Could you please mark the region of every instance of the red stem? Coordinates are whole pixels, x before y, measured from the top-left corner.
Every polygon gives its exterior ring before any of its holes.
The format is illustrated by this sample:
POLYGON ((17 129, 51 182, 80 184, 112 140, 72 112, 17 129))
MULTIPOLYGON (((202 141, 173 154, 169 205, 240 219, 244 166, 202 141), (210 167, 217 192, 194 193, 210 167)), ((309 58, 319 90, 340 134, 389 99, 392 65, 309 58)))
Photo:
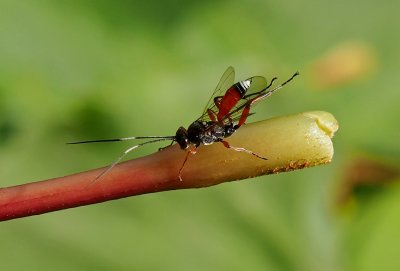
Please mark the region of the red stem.
POLYGON ((185 154, 174 147, 167 150, 162 151, 149 156, 119 164, 108 173, 97 180, 93 181, 103 169, 98 169, 63 177, 0 189, 0 221, 8 220, 33 215, 69 208, 101 202, 136 195, 173 189, 182 188, 189 185, 189 182, 184 183, 179 181, 176 166, 180 164, 172 161, 185 154))

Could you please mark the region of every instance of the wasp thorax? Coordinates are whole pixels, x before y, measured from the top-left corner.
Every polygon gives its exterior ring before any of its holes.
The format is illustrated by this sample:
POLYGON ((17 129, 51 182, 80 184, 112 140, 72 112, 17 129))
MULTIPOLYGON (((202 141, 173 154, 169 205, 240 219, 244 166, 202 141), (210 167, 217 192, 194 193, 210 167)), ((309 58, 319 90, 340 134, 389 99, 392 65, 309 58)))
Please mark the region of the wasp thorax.
POLYGON ((175 137, 176 142, 180 145, 180 148, 184 150, 188 148, 190 143, 189 142, 187 130, 183 127, 180 127, 177 131, 175 137))
POLYGON ((237 125, 234 126, 232 123, 230 125, 226 125, 225 128, 225 132, 224 137, 228 137, 234 133, 235 133, 236 129, 237 129, 236 127, 237 125))

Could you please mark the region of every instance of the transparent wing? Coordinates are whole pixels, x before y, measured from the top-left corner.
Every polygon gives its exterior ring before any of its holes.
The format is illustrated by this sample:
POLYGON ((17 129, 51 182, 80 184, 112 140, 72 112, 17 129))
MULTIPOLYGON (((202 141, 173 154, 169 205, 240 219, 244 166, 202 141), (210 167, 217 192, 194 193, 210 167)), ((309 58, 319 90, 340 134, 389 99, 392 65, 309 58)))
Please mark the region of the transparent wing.
POLYGON ((230 65, 223 74, 213 93, 210 98, 205 107, 202 114, 198 119, 207 119, 208 115, 207 110, 210 109, 216 111, 217 107, 214 103, 214 98, 220 96, 224 95, 226 90, 234 84, 235 72, 234 68, 230 65))

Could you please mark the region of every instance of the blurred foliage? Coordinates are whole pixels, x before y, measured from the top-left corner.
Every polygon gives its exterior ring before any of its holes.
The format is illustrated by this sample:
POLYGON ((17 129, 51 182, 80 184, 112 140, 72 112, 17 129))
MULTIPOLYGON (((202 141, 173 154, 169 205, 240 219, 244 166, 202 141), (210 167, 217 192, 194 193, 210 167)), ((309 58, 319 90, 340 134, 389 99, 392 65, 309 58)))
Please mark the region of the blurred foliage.
MULTIPOLYGON (((187 125, 199 115, 224 69, 230 65, 236 66, 238 80, 254 75, 278 76, 282 81, 298 69, 302 76, 256 108, 252 121, 278 115, 311 110, 325 110, 335 114, 341 127, 334 139, 336 153, 332 165, 196 190, 175 191, 132 198, 2 223, 0 234, 1 267, 7 270, 84 270, 399 270, 400 259, 397 255, 400 248, 400 191, 398 169, 400 157, 399 126, 400 121, 398 68, 400 63, 398 25, 398 12, 400 5, 397 1, 249 1, 61 1, 22 1, 0 0, 0 177, 1 187, 64 175, 108 164, 130 144, 83 146, 65 146, 68 141, 137 135, 171 135, 179 125, 187 125), (368 70, 356 65, 356 73, 337 84, 321 89, 313 83, 321 70, 314 67, 328 56, 324 71, 340 71, 346 60, 357 61, 357 57, 341 54, 338 61, 331 61, 331 49, 353 41, 370 49, 367 56, 374 60, 368 70), (378 169, 389 169, 397 173, 380 183, 379 175, 367 185, 350 173, 356 161, 364 161, 367 156, 378 169), (346 190, 346 201, 337 202, 346 190)), ((153 145, 137 151, 131 157, 144 155, 158 149, 153 145)))

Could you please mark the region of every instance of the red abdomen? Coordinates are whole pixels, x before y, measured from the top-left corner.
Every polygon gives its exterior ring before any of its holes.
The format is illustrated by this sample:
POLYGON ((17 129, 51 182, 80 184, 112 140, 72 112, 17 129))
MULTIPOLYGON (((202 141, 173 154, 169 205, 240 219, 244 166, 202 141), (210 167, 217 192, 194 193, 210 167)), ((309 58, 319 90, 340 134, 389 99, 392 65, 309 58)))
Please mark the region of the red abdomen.
POLYGON ((219 103, 218 109, 219 109, 217 117, 218 121, 222 121, 229 113, 232 109, 239 101, 242 97, 241 93, 240 93, 235 84, 235 85, 228 89, 225 94, 222 98, 219 103))

